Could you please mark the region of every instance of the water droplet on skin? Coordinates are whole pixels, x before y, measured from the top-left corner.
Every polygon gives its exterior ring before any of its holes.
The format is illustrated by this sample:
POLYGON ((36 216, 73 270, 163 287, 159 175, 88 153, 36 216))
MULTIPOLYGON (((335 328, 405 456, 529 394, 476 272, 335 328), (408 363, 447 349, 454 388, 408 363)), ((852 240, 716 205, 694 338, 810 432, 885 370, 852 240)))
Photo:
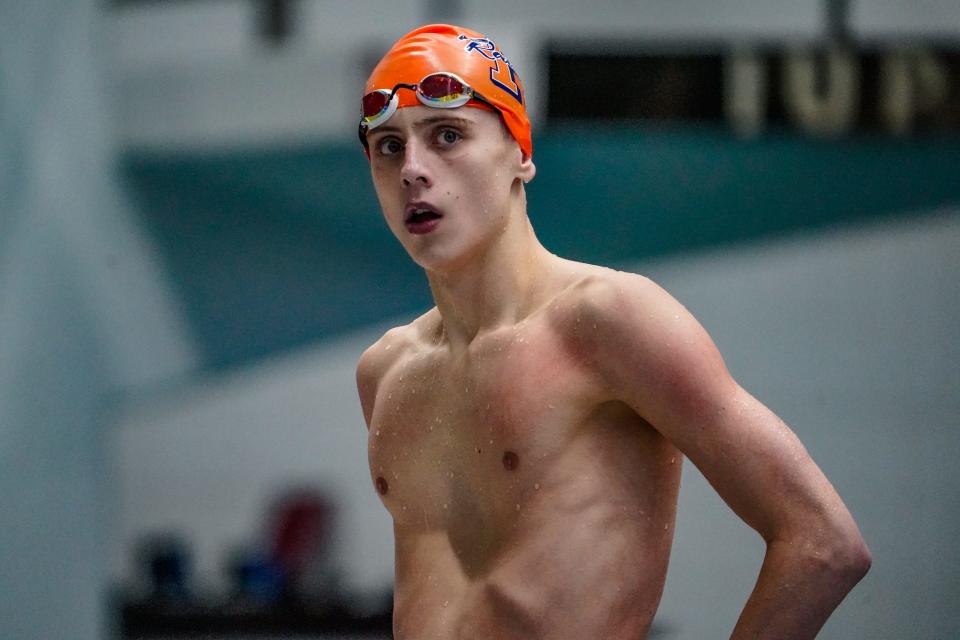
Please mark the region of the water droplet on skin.
POLYGON ((536 482, 534 486, 535 490, 539 490, 540 488, 540 484, 536 482))
POLYGON ((380 430, 376 430, 375 434, 376 436, 380 436, 381 433, 380 430))
POLYGON ((553 404, 548 404, 549 409, 554 409, 555 407, 555 405, 553 404))
POLYGON ((668 530, 669 525, 668 524, 664 524, 664 530, 668 530))
POLYGON ((593 329, 597 329, 597 324, 595 323, 593 323, 593 329))
POLYGON ((391 349, 391 344, 390 346, 389 344, 385 346, 385 350, 387 351, 391 349))
POLYGON ((517 503, 516 506, 516 511, 520 512, 520 508, 521 508, 519 503, 517 503))
POLYGON ((392 399, 392 393, 390 394, 388 394, 388 399, 392 399))
POLYGON ((491 438, 491 440, 489 440, 489 444, 492 444, 490 445, 494 444, 494 442, 491 438))
POLYGON ((672 457, 670 461, 670 464, 674 464, 676 461, 676 457, 672 457))
POLYGON ((448 508, 448 504, 446 503, 443 504, 443 509, 447 510, 448 508))

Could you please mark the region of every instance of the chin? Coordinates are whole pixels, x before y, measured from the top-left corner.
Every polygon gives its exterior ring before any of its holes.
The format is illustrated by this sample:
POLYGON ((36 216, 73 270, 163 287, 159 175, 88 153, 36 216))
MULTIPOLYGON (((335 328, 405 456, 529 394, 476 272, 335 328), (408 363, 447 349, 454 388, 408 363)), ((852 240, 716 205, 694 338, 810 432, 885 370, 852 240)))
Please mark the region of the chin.
POLYGON ((463 260, 458 260, 456 256, 453 257, 432 255, 428 256, 422 255, 411 255, 411 257, 417 265, 426 271, 439 274, 450 273, 456 271, 459 265, 463 264, 463 260))
POLYGON ((412 260, 419 266, 427 271, 440 274, 455 272, 468 263, 471 255, 475 252, 464 250, 441 250, 437 247, 422 248, 419 252, 408 252, 412 260))
POLYGON ((491 228, 477 233, 476 229, 467 235, 466 229, 459 229, 462 233, 456 237, 452 234, 442 238, 438 237, 433 241, 420 244, 414 242, 404 246, 408 254, 417 265, 428 271, 440 274, 456 272, 468 265, 493 247, 502 234, 502 230, 491 228))

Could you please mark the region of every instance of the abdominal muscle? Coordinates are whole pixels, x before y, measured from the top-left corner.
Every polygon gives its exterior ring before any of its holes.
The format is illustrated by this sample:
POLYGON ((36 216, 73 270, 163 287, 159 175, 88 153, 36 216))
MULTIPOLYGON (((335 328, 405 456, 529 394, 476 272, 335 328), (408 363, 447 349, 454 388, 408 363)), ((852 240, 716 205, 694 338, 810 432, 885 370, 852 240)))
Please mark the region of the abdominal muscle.
POLYGON ((495 518, 484 525, 427 531, 415 526, 395 525, 396 559, 396 586, 393 633, 397 640, 437 639, 580 640, 587 638, 637 640, 646 636, 661 596, 671 544, 680 464, 673 465, 676 473, 661 474, 659 482, 640 493, 646 500, 621 494, 622 487, 601 473, 589 478, 574 474, 553 483, 553 489, 540 492, 510 519, 495 518), (473 535, 482 551, 476 555, 468 542, 473 535))

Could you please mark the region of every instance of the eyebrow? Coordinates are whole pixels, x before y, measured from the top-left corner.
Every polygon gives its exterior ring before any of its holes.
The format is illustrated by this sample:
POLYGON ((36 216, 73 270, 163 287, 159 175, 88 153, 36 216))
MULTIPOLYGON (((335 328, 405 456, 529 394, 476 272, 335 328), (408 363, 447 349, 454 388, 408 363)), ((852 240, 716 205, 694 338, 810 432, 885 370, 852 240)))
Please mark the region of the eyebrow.
MULTIPOLYGON (((473 122, 467 119, 458 117, 442 115, 432 116, 417 121, 412 124, 413 129, 421 129, 439 123, 444 123, 457 125, 464 128, 472 126, 473 122)), ((371 130, 368 135, 374 135, 380 132, 388 132, 401 133, 401 128, 386 124, 371 130)))

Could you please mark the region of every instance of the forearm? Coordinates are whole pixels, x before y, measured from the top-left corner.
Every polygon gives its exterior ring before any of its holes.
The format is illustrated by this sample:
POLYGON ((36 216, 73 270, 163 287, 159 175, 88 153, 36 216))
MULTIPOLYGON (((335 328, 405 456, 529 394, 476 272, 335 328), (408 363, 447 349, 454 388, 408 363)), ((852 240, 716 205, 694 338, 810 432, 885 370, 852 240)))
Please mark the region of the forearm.
POLYGON ((842 549, 816 548, 799 541, 774 541, 769 544, 757 583, 735 627, 731 640, 758 640, 762 639, 797 640, 814 638, 830 615, 866 572, 870 565, 869 553, 858 538, 856 542, 842 549))

